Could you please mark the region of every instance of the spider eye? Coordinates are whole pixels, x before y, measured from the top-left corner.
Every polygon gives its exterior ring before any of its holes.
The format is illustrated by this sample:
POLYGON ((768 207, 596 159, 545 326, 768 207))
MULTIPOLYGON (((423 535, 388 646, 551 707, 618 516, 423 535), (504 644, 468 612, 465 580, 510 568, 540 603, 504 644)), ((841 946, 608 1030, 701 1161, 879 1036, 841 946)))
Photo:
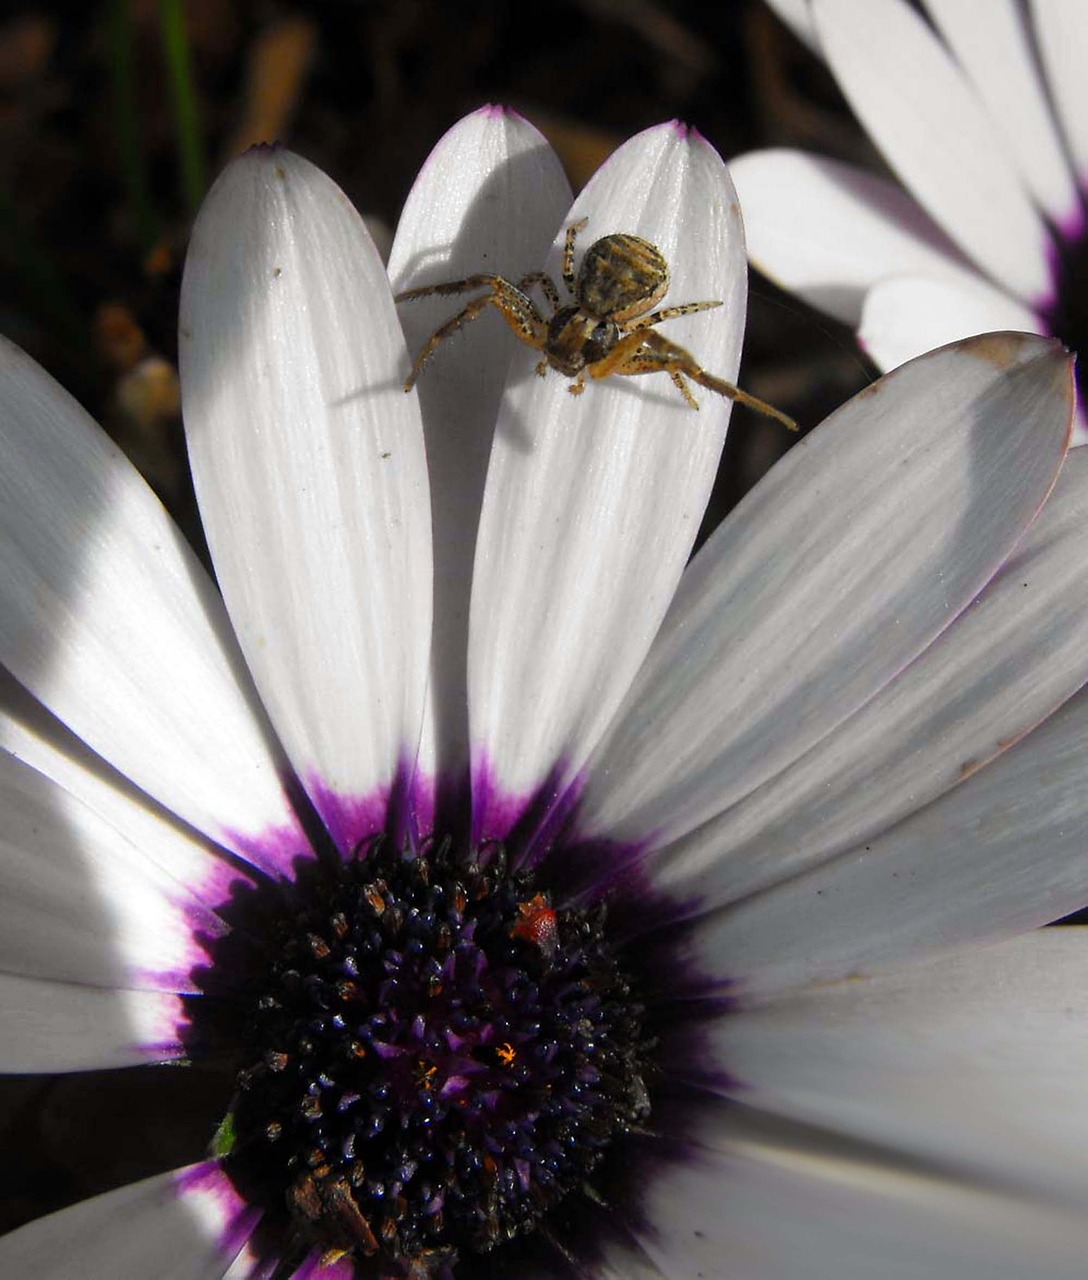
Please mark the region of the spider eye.
POLYGON ((604 358, 613 348, 619 340, 619 330, 615 323, 609 320, 605 320, 598 323, 586 339, 583 350, 586 362, 591 364, 604 358))

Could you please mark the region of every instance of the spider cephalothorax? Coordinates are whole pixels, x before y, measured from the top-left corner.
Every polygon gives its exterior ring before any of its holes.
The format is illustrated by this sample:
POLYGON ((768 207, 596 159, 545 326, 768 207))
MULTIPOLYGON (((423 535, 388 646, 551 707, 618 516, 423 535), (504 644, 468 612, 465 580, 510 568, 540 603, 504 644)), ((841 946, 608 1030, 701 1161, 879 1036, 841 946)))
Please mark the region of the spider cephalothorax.
POLYGON ((775 418, 796 431, 796 423, 780 411, 706 371, 688 351, 656 332, 655 326, 666 320, 722 305, 720 301, 693 302, 652 310, 668 291, 670 275, 667 261, 655 245, 631 233, 614 233, 596 240, 586 251, 575 276, 574 251, 576 236, 588 221, 584 219, 567 227, 562 264, 563 279, 574 302, 561 307, 558 288, 546 273, 534 272, 514 283, 499 275, 477 274, 462 279, 413 289, 397 295, 398 302, 434 295, 451 295, 478 289, 487 290, 437 330, 419 352, 404 387, 409 392, 427 360, 444 340, 489 307, 494 305, 521 341, 545 353, 536 368, 542 377, 550 366, 573 380, 569 390, 573 395, 584 392, 586 376, 599 380, 610 376, 666 372, 692 408, 699 409, 687 379, 775 418), (529 294, 534 285, 540 287, 553 311, 546 319, 529 294))

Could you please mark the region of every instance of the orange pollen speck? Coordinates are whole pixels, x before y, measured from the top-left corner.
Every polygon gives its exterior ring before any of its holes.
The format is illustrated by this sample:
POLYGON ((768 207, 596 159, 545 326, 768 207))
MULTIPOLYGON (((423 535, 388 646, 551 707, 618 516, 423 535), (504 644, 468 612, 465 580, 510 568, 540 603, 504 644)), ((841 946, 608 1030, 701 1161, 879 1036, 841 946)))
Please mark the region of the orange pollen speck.
POLYGON ((421 1059, 419 1063, 419 1081, 428 1092, 433 1087, 434 1078, 438 1070, 437 1066, 433 1064, 429 1065, 421 1059))
POLYGON ((537 893, 530 901, 518 904, 519 918, 510 930, 510 936, 523 939, 535 945, 548 957, 554 956, 558 943, 557 926, 557 914, 543 894, 537 893))

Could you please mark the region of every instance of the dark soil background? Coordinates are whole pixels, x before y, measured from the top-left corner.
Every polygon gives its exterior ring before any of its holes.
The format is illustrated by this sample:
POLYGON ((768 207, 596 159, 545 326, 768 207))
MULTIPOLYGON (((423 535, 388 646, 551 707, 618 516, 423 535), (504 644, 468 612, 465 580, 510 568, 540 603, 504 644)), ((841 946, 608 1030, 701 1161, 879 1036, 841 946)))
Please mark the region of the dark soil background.
MULTIPOLYGON (((760 3, 743 0, 572 0, 528 6, 439 0, 342 0, 294 5, 266 0, 114 0, 17 6, 0 25, 0 330, 36 356, 127 449, 197 546, 200 540, 184 457, 174 363, 178 283, 191 219, 203 189, 227 160, 255 141, 279 139, 325 168, 387 236, 419 167, 438 138, 459 117, 488 101, 512 105, 550 137, 577 190, 620 141, 647 126, 676 116, 694 125, 727 157, 764 145, 797 145, 876 163, 824 69, 760 3), (180 78, 171 79, 167 37, 173 17, 184 39, 172 46, 180 78)), ((197 1071, 161 1068, 61 1077, 22 1077, 0 1081, 0 1231, 107 1188, 201 1157, 225 1102, 222 1083, 197 1071)), ((846 330, 754 278, 741 384, 811 427, 872 377, 846 330)), ((712 528, 792 439, 779 428, 737 408, 708 524, 712 528)))

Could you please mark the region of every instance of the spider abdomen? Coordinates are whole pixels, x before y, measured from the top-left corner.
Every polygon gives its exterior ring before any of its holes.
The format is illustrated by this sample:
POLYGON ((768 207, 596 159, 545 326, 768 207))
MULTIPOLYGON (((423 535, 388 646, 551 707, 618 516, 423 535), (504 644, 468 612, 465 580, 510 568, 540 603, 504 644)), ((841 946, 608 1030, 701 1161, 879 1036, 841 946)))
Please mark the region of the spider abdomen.
POLYGON ((650 310, 665 296, 669 286, 669 269, 665 257, 655 245, 631 233, 614 233, 598 239, 586 250, 579 270, 576 294, 583 309, 599 317, 607 317, 619 325, 650 310))

